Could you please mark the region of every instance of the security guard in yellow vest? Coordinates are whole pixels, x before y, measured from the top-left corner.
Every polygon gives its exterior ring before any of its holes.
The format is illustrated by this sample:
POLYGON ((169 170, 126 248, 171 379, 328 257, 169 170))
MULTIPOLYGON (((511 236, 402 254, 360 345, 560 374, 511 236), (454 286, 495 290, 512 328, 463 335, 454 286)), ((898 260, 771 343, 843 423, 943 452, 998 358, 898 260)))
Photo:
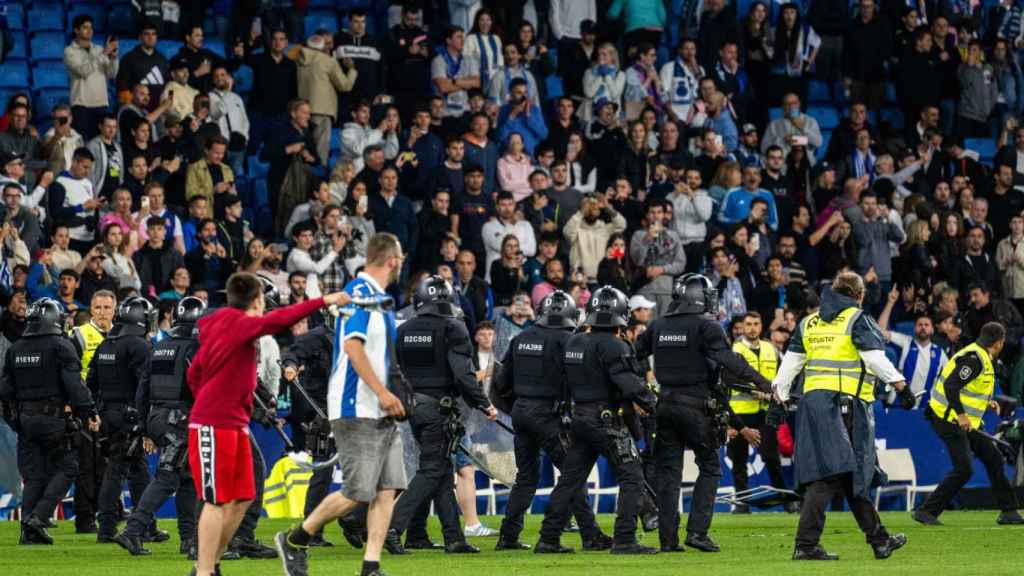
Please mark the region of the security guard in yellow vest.
POLYGON ((896 387, 905 410, 913 408, 915 400, 902 375, 884 355, 885 340, 875 321, 861 309, 864 293, 863 279, 854 272, 843 272, 836 275, 830 290, 824 292, 820 311, 802 319, 794 333, 773 384, 774 393, 779 401, 788 401, 792 380, 805 369, 804 391, 796 415, 794 474, 797 486, 804 494, 793 556, 793 560, 837 560, 838 556, 827 553, 819 544, 825 521, 825 510, 835 495, 843 494, 877 559, 885 559, 907 542, 903 534, 890 535, 882 525, 869 494, 875 474, 875 437, 872 405, 876 377, 896 387))
MULTIPOLYGON (((731 438, 727 446, 727 453, 732 463, 733 484, 737 493, 748 489, 747 461, 751 444, 757 447, 766 466, 773 487, 785 488, 775 429, 765 426, 765 414, 768 406, 767 397, 761 393, 733 390, 731 394, 730 407, 743 427, 737 430, 730 430, 731 438)), ((775 379, 779 360, 778 353, 771 342, 761 339, 762 329, 762 320, 759 313, 751 311, 743 317, 742 336, 733 343, 732 350, 741 356, 751 367, 768 380, 775 379)), ((750 514, 750 509, 748 504, 737 504, 733 510, 734 514, 750 514)), ((723 379, 732 376, 723 371, 723 379)))
MULTIPOLYGON (((79 471, 76 484, 73 506, 77 533, 96 533, 95 517, 97 510, 96 497, 105 469, 105 464, 97 444, 80 437, 79 448, 79 471)), ((106 290, 100 290, 94 293, 90 301, 90 321, 71 330, 70 339, 81 360, 82 368, 81 376, 84 383, 94 353, 105 338, 112 325, 116 301, 115 293, 106 290)))
POLYGON ((1006 329, 999 323, 991 322, 982 326, 978 339, 955 354, 943 368, 933 387, 925 414, 938 436, 945 444, 954 467, 913 515, 913 520, 926 525, 940 525, 938 518, 953 498, 972 476, 972 456, 976 456, 983 462, 992 485, 992 490, 1002 512, 997 519, 998 524, 1024 524, 1024 518, 1017 512, 1018 504, 1015 494, 1005 474, 1005 465, 1002 455, 991 440, 975 432, 983 427, 982 417, 988 408, 999 411, 999 405, 992 400, 995 384, 994 361, 1004 347, 1006 329))

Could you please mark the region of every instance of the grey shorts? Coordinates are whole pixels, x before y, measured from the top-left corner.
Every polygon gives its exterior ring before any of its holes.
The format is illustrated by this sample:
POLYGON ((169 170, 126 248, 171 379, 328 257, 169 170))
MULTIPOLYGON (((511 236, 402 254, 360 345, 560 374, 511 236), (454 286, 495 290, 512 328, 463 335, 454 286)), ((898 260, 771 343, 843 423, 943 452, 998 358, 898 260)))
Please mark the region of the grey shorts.
POLYGON ((391 420, 360 418, 343 418, 331 421, 331 427, 337 448, 343 477, 342 494, 348 499, 363 503, 370 503, 379 491, 389 489, 404 490, 408 484, 403 462, 403 444, 397 425, 391 420))

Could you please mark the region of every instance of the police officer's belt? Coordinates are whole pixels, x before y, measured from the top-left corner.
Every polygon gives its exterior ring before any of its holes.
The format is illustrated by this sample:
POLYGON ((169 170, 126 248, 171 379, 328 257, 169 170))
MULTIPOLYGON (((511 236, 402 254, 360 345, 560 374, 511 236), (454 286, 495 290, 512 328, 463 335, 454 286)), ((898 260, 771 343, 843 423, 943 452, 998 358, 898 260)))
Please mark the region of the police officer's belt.
POLYGON ((426 402, 432 401, 437 402, 441 400, 442 398, 450 396, 450 388, 428 388, 426 389, 416 389, 413 396, 418 400, 422 398, 426 402))
POLYGON ((686 405, 702 409, 706 408, 707 404, 707 397, 700 397, 684 392, 683 389, 673 388, 662 388, 659 401, 674 404, 686 405))
POLYGON ((59 417, 63 414, 64 406, 59 399, 46 400, 24 401, 18 403, 18 411, 23 415, 34 415, 55 417, 59 417))

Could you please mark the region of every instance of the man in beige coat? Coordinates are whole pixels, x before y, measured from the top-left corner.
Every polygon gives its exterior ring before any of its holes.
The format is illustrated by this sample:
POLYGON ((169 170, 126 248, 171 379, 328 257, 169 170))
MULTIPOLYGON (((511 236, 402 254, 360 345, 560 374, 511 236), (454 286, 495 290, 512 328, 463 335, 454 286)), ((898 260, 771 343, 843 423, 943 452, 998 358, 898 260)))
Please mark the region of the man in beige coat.
POLYGON ((625 218, 608 205, 604 194, 599 193, 585 196, 581 203, 580 210, 569 219, 563 230, 564 237, 570 244, 570 265, 573 270, 582 267, 588 282, 596 281, 598 269, 601 261, 605 256, 608 240, 612 234, 624 232, 626 225, 625 218))
POLYGON ((72 126, 86 141, 98 135, 101 118, 109 109, 109 103, 106 80, 115 78, 118 70, 118 45, 116 37, 110 37, 104 47, 93 43, 93 21, 87 14, 74 17, 73 24, 74 39, 64 50, 63 61, 70 79, 70 101, 73 117, 72 126))
POLYGON ((351 59, 344 59, 344 71, 338 61, 325 52, 327 44, 323 36, 314 34, 307 41, 307 47, 297 46, 290 51, 289 56, 297 65, 298 94, 300 98, 309 100, 312 114, 310 122, 317 153, 321 163, 326 166, 328 164, 331 128, 336 117, 338 108, 337 93, 350 92, 357 78, 357 72, 351 59))

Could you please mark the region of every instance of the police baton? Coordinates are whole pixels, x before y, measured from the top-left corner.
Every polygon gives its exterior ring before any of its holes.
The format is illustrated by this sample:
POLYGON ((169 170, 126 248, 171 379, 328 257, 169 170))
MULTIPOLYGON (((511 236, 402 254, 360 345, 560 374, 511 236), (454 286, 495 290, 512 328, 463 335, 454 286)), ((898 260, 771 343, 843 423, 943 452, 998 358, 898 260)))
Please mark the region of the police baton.
MULTIPOLYGON (((328 420, 328 416, 313 399, 300 383, 299 374, 302 370, 298 365, 296 368, 296 377, 289 383, 293 386, 313 409, 317 416, 326 420, 328 420)), ((278 365, 284 368, 282 361, 278 360, 278 365)))
MULTIPOLYGON (((509 433, 514 435, 515 433, 514 429, 509 426, 499 419, 492 420, 495 424, 509 433)), ((476 409, 485 414, 487 414, 487 408, 477 406, 476 409)))
MULTIPOLYGON (((271 427, 275 430, 283 441, 288 452, 296 452, 296 449, 292 441, 288 436, 281 428, 279 424, 275 421, 271 427)), ((254 393, 254 400, 260 409, 269 414, 270 410, 265 403, 259 396, 260 395, 254 393)))

